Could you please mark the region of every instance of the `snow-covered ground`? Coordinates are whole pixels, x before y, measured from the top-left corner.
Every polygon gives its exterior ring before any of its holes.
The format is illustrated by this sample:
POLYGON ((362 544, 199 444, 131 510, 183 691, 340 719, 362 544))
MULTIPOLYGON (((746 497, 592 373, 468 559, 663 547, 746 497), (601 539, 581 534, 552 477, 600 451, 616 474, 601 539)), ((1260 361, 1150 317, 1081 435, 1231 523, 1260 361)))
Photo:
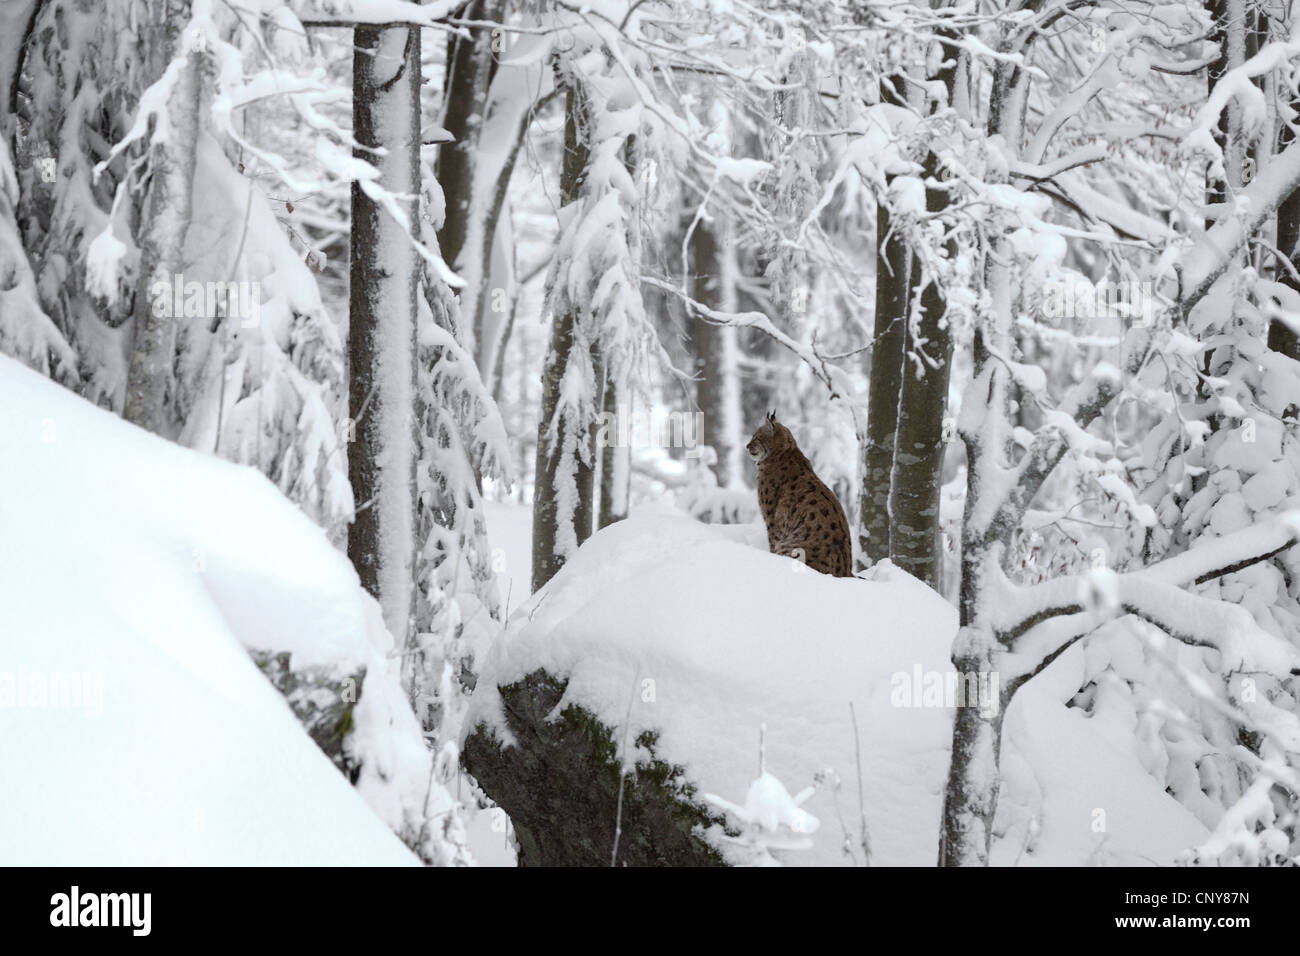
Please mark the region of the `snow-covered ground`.
MULTIPOLYGON (((449 800, 441 786, 428 792, 428 756, 386 661, 390 639, 350 566, 316 527, 260 475, 151 437, 10 360, 0 358, 0 428, 8 453, 0 484, 0 734, 7 768, 0 782, 0 863, 415 863, 396 836, 413 802, 449 800), (292 652, 294 665, 369 671, 352 741, 366 768, 354 789, 321 752, 247 654, 249 648, 292 652)), ((820 821, 807 849, 775 851, 788 864, 848 863, 841 847, 858 839, 859 774, 875 864, 933 865, 950 740, 951 707, 903 698, 945 673, 957 619, 951 607, 906 574, 888 567, 871 580, 831 579, 767 553, 757 526, 711 526, 650 508, 594 536, 547 588, 526 602, 530 510, 502 502, 488 506, 488 524, 517 608, 507 633, 488 654, 472 715, 493 718, 493 686, 542 667, 569 680, 568 696, 613 727, 658 730, 657 755, 682 765, 701 791, 741 805, 758 770, 759 730, 765 726, 766 766, 792 793, 826 780, 802 807, 820 821)), ((996 864, 1166 863, 1206 831, 1143 770, 1132 729, 1063 706, 1078 687, 1081 645, 1020 691, 1007 717, 996 864)), ((468 826, 483 863, 513 863, 509 840, 480 813, 468 826)))
POLYGON ((502 605, 509 612, 513 612, 527 601, 531 590, 531 570, 532 508, 513 501, 484 500, 484 508, 502 605))
POLYGON ((226 464, 148 435, 8 358, 0 358, 0 427, 7 465, 0 472, 0 734, 5 764, 0 779, 0 864, 412 864, 419 861, 393 833, 427 792, 433 807, 446 800, 441 788, 428 792, 428 755, 385 658, 389 637, 347 560, 330 546, 323 533, 253 469, 226 464), (341 676, 367 668, 351 743, 363 763, 362 778, 354 789, 309 738, 285 702, 251 660, 247 649, 291 652, 293 665, 331 668, 341 676))
MULTIPOLYGON (((776 857, 791 865, 838 865, 851 862, 841 848, 860 839, 858 766, 874 864, 931 866, 936 860, 942 795, 951 743, 952 701, 934 701, 930 690, 952 670, 947 656, 958 625, 953 607, 896 567, 881 568, 874 580, 833 579, 768 553, 759 526, 707 526, 684 517, 643 512, 594 535, 551 583, 515 613, 507 634, 488 656, 466 726, 480 719, 502 727, 494 689, 540 668, 569 680, 566 699, 595 713, 621 741, 630 716, 633 740, 644 729, 658 730, 657 756, 681 765, 701 790, 742 806, 759 769, 759 728, 765 726, 766 766, 795 795, 828 768, 842 783, 823 786, 801 807, 820 821, 807 850, 777 850, 776 857), (856 713, 860 743, 856 742, 849 703, 856 713)), ((1081 648, 1075 648, 1017 694, 1007 715, 1003 753, 1004 779, 993 862, 1006 865, 1169 863, 1179 851, 1204 839, 1206 830, 1142 769, 1133 733, 1063 706, 1076 690, 1081 648)), ((502 504, 489 519, 513 521, 502 504)))

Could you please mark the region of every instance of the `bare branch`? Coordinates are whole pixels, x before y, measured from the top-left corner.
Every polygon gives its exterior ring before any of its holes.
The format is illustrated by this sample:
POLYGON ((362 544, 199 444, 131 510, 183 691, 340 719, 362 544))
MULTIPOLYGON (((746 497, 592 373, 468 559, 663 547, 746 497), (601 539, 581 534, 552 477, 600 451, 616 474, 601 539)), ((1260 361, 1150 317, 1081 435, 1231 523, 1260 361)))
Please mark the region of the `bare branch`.
POLYGON ((843 373, 829 364, 827 358, 819 353, 814 347, 796 341, 778 329, 766 315, 755 311, 736 313, 714 310, 695 299, 678 287, 664 280, 649 276, 641 276, 641 282, 675 295, 694 314, 713 324, 738 328, 752 328, 764 333, 805 362, 813 373, 823 382, 830 392, 830 398, 834 399, 849 393, 844 381, 843 373))

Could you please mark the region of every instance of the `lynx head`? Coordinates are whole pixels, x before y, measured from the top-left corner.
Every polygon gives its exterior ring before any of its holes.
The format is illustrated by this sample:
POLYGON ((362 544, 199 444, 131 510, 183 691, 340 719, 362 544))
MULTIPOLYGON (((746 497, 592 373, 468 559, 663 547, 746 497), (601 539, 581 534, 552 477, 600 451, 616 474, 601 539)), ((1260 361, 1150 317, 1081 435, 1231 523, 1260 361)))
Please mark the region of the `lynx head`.
POLYGON ((774 411, 769 413, 763 424, 757 430, 747 445, 747 451, 756 465, 760 465, 770 456, 790 448, 797 447, 794 437, 788 428, 776 421, 774 411))

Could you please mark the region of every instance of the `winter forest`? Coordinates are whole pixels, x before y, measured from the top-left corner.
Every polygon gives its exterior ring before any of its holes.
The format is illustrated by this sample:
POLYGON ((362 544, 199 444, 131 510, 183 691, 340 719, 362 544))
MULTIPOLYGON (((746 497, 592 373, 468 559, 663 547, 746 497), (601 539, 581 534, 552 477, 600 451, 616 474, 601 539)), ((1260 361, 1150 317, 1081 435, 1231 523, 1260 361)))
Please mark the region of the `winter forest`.
POLYGON ((297 864, 483 866, 1300 866, 1300 9, 1278 0, 0 0, 0 864, 297 864))

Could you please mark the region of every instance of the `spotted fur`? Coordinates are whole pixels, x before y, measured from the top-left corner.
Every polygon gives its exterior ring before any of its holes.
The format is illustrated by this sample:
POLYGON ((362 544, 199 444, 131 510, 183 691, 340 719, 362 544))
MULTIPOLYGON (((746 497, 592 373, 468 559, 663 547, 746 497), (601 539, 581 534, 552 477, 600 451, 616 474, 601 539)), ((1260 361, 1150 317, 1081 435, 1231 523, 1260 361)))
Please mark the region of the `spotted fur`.
POLYGON ((747 445, 750 457, 758 466, 758 493, 760 506, 768 532, 769 548, 772 553, 801 558, 810 568, 838 577, 852 577, 851 539, 845 512, 833 492, 816 475, 808 459, 799 449, 790 429, 777 422, 772 412, 747 445))

